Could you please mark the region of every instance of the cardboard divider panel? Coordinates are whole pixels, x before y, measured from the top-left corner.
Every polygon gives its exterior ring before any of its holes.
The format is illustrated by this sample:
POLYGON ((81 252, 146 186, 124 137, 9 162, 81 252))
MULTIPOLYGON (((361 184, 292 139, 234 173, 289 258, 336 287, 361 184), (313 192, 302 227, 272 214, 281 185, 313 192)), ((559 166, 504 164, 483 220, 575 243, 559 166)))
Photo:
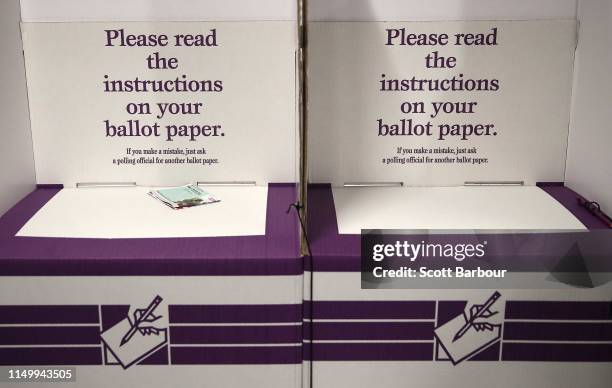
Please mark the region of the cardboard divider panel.
POLYGON ((296 182, 295 115, 295 21, 274 22, 134 23, 24 23, 23 28, 36 166, 38 183, 61 183, 68 186, 86 182, 134 182, 140 185, 172 185, 198 181, 246 181, 264 184, 271 182, 296 182))
POLYGON ((29 118, 26 81, 19 25, 20 21, 19 0, 5 0, 0 5, 0 49, 3 53, 0 57, 0 85, 0 116, 2 120, 0 127, 0 135, 3 139, 0 143, 0 163, 3 167, 0 176, 0 183, 2 187, 0 194, 0 216, 26 194, 33 190, 36 182, 34 167, 29 118))
POLYGON ((467 181, 522 181, 529 185, 542 181, 560 181, 564 178, 576 29, 575 20, 539 21, 386 22, 310 22, 309 29, 308 91, 310 178, 312 182, 339 185, 349 182, 402 182, 411 186, 439 186, 462 185, 467 181))

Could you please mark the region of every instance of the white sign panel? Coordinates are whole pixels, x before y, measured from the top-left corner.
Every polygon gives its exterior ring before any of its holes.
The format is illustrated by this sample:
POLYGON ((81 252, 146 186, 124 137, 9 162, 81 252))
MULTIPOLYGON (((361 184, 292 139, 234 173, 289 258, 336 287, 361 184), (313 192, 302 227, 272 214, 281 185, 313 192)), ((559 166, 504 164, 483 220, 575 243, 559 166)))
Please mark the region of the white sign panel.
POLYGON ((381 22, 312 22, 309 31, 309 153, 311 181, 341 184, 348 182, 401 182, 416 186, 437 186, 460 185, 467 181, 523 181, 529 185, 539 181, 563 181, 565 164, 576 31, 575 20, 545 21, 381 22))
POLYGON ((258 183, 295 181, 295 136, 295 22, 273 22, 158 23, 24 23, 23 29, 35 158, 38 183, 60 183, 71 185, 80 182, 133 182, 144 185, 169 185, 197 181, 254 181, 258 183))

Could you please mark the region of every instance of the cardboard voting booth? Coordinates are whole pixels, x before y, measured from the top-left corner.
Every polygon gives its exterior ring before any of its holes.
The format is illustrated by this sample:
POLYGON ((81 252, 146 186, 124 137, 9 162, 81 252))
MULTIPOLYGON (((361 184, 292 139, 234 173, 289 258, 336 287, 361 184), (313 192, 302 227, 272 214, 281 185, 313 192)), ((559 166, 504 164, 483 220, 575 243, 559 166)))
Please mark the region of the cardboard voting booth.
POLYGON ((430 2, 398 0, 6 0, 0 4, 0 165, 0 385, 36 380, 38 385, 62 380, 78 387, 406 387, 609 387, 612 380, 612 240, 609 236, 612 193, 610 142, 611 59, 608 38, 612 32, 611 7, 608 0, 438 0, 430 2), (173 200, 151 192, 184 186, 217 200, 195 207, 193 198, 173 200))
POLYGON ((188 1, 14 1, 2 3, 3 53, 3 77, 14 80, 14 87, 2 88, 2 102, 8 104, 7 115, 23 115, 21 126, 7 122, 1 131, 16 155, 6 168, 21 173, 7 187, 13 205, 0 220, 0 364, 9 367, 47 367, 78 366, 75 385, 85 387, 173 386, 235 386, 288 387, 301 385, 302 353, 302 260, 300 255, 299 224, 294 212, 286 214, 287 207, 298 199, 299 147, 297 120, 297 4, 285 1, 250 2, 188 1), (195 184, 221 201, 175 211, 148 195, 150 189, 195 184))
POLYGON ((588 287, 560 280, 553 270, 542 273, 532 267, 552 253, 546 249, 526 255, 531 246, 526 235, 537 239, 584 234, 588 230, 610 227, 579 204, 584 197, 610 209, 609 153, 597 144, 610 141, 609 116, 598 108, 599 97, 609 96, 610 78, 600 65, 604 43, 599 34, 610 30, 610 18, 599 14, 610 7, 602 2, 463 2, 339 1, 310 1, 308 27, 308 226, 312 255, 305 273, 307 310, 305 379, 317 387, 355 386, 496 387, 608 386, 612 349, 607 331, 611 328, 609 266, 598 273, 608 279, 588 287), (505 257, 501 263, 511 265, 525 259, 526 267, 518 273, 492 279, 486 286, 472 287, 482 267, 464 270, 470 259, 446 269, 428 265, 425 249, 466 247, 452 242, 478 242, 470 248, 505 257), (412 260, 386 266, 396 248, 369 251, 368 238, 389 242, 414 241, 412 260), (459 267, 473 279, 437 280, 459 267))

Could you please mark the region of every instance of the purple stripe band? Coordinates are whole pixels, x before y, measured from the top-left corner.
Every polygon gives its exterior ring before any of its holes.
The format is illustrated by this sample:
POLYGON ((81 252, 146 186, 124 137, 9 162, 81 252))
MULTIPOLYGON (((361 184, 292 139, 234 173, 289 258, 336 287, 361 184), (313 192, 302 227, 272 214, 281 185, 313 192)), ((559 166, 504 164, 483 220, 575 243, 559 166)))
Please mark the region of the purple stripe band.
MULTIPOLYGON (((315 322, 314 325, 313 335, 315 340, 433 340, 434 336, 434 322, 315 322)), ((306 339, 311 339, 310 332, 310 323, 305 323, 304 331, 306 339)))
POLYGON ((80 365, 102 365, 102 354, 101 347, 55 348, 46 347, 44 348, 30 347, 28 348, 0 348, 0 365, 17 365, 21 366, 30 365, 65 365, 69 366, 80 365))
POLYGON ((301 343, 302 339, 302 329, 300 325, 290 326, 209 326, 205 327, 189 326, 170 326, 170 336, 172 345, 179 344, 252 344, 275 343, 290 343, 292 344, 301 343))
POLYGON ((431 319, 433 320, 435 316, 435 301, 315 301, 313 307, 311 302, 304 301, 304 312, 306 317, 310 317, 312 312, 313 319, 431 319))
POLYGON ((98 326, 81 327, 77 326, 63 327, 54 326, 50 327, 37 326, 35 327, 0 327, 0 345, 79 345, 100 344, 100 330, 98 326))
MULTIPOLYGON (((357 255, 328 255, 324 253, 315 251, 313 247, 313 258, 307 257, 304 259, 306 271, 325 272, 361 272, 361 257, 357 255)), ((350 237, 354 237, 354 244, 360 244, 360 235, 345 235, 348 236, 346 240, 350 240, 350 237)))
POLYGON ((539 343, 508 343, 504 342, 503 347, 502 361, 523 361, 574 362, 612 362, 612 344, 561 344, 539 343))
POLYGON ((90 324, 99 323, 99 319, 98 306, 90 305, 75 306, 65 305, 58 306, 48 305, 32 305, 30 306, 0 306, 0 324, 58 324, 62 323, 81 324, 90 324))
POLYGON ((506 322, 504 326, 504 340, 511 340, 556 341, 612 341, 612 322, 608 323, 572 323, 562 322, 558 323, 528 322, 506 322))
MULTIPOLYGON (((115 259, 78 259, 62 258, 58 259, 40 258, 18 259, 0 259, 3 267, 0 271, 0 276, 289 276, 302 274, 302 260, 297 258, 273 258, 259 259, 255 258, 229 259, 190 259, 174 258, 154 259, 130 257, 122 261, 115 259)), ((192 243, 195 247, 198 243, 192 243)), ((123 248, 117 248, 119 252, 123 248)))
POLYGON ((172 364, 177 365, 230 364, 300 364, 302 360, 302 346, 246 347, 186 347, 174 346, 170 348, 172 364))
MULTIPOLYGON (((426 343, 315 343, 312 350, 314 357, 314 361, 433 361, 434 346, 432 341, 426 343)), ((311 360, 311 345, 304 345, 304 354, 305 360, 311 360)))
MULTIPOLYGON (((160 259, 131 257, 122 261, 102 258, 94 260, 83 258, 71 259, 67 258, 59 259, 38 258, 24 259, 0 259, 3 267, 0 271, 0 276, 289 276, 302 274, 302 260, 297 258, 274 258, 258 259, 254 258, 232 259, 188 259, 171 257, 160 259)), ((117 243, 117 250, 122 251, 121 244, 117 243)), ((199 244, 195 242, 190 244, 196 246, 199 244)))
POLYGON ((612 320, 612 301, 604 302, 574 302, 552 301, 508 301, 506 305, 505 318, 518 320, 525 319, 570 320, 612 320))
POLYGON ((269 323, 302 322, 302 304, 280 304, 278 305, 169 305, 169 319, 171 324, 192 323, 269 323))

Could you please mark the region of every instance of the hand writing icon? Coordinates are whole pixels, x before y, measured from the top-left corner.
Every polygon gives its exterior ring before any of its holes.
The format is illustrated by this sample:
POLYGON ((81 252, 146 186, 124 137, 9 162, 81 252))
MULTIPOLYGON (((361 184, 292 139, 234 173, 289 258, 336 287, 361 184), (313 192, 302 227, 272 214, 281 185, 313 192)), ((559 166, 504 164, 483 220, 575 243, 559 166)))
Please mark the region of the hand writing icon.
MULTIPOLYGON (((150 312, 149 316, 142 320, 138 326, 138 331, 144 335, 159 334, 160 330, 152 325, 162 317, 161 315, 156 315, 150 312)), ((146 311, 146 309, 136 309, 133 314, 134 318, 133 317, 134 322, 138 322, 139 320, 146 311)))
POLYGON ((486 331, 491 331, 497 326, 489 321, 489 319, 499 313, 497 312, 491 311, 490 307, 486 307, 481 304, 475 304, 470 309, 470 318, 471 318, 477 315, 479 316, 473 320, 472 326, 477 332, 488 330, 486 331), (485 309, 484 312, 480 310, 485 309))

